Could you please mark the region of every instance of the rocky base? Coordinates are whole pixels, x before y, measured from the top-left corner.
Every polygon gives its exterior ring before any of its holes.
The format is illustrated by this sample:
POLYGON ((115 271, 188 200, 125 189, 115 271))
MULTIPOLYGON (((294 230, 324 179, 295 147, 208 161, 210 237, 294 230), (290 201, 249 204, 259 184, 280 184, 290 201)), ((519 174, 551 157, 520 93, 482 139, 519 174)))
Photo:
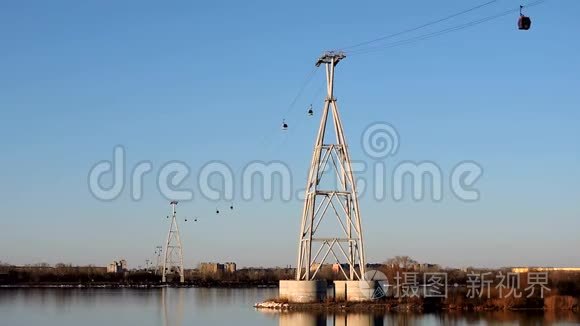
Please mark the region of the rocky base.
POLYGON ((381 301, 355 302, 331 302, 309 303, 300 303, 278 302, 275 300, 268 300, 263 302, 254 304, 254 307, 258 309, 265 309, 281 311, 309 311, 332 312, 371 312, 375 311, 380 312, 404 312, 419 312, 423 311, 423 306, 419 304, 409 303, 396 303, 381 301))
POLYGON ((392 298, 383 298, 378 300, 361 302, 352 302, 328 300, 322 302, 312 303, 294 303, 287 300, 279 299, 271 299, 261 303, 257 303, 253 306, 258 309, 267 309, 275 311, 303 311, 326 312, 427 312, 450 311, 498 311, 535 310, 558 311, 573 311, 578 312, 580 307, 580 299, 575 297, 567 296, 554 295, 546 298, 521 298, 517 301, 513 302, 506 300, 490 299, 477 302, 469 302, 465 301, 457 302, 442 299, 434 300, 421 299, 417 298, 404 300, 400 300, 392 298))

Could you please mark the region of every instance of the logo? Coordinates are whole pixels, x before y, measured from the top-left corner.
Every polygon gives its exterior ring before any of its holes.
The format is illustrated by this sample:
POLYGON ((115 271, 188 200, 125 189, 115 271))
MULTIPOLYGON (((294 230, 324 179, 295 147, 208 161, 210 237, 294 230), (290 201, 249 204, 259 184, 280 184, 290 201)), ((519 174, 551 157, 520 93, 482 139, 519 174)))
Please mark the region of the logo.
POLYGON ((386 275, 378 270, 368 270, 364 275, 364 280, 359 281, 359 286, 362 294, 370 300, 377 300, 381 298, 386 297, 388 294, 389 283, 386 275))

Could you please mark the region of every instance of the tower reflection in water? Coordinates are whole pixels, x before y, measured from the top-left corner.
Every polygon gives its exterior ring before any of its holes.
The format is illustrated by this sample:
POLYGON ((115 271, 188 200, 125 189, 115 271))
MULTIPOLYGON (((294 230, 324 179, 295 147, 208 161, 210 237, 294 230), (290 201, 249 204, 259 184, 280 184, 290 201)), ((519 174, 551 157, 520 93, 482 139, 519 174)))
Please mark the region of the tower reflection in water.
POLYGON ((384 315, 379 315, 359 313, 339 314, 320 314, 305 312, 292 312, 288 313, 281 313, 279 316, 279 326, 325 326, 327 325, 332 326, 380 326, 384 325, 384 315))
POLYGON ((185 289, 181 288, 172 289, 166 288, 161 288, 161 303, 160 307, 161 307, 162 326, 179 326, 183 325, 183 320, 184 312, 183 307, 184 295, 185 289))

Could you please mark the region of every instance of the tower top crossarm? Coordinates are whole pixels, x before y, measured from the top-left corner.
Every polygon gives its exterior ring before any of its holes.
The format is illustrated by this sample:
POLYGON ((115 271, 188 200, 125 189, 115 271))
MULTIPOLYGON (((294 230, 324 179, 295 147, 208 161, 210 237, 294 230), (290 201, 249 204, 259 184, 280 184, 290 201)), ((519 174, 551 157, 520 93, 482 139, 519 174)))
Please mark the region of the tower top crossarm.
POLYGON ((345 53, 341 51, 336 52, 334 51, 327 51, 317 60, 316 65, 317 67, 321 65, 322 64, 334 64, 334 65, 338 64, 338 62, 346 57, 345 53))

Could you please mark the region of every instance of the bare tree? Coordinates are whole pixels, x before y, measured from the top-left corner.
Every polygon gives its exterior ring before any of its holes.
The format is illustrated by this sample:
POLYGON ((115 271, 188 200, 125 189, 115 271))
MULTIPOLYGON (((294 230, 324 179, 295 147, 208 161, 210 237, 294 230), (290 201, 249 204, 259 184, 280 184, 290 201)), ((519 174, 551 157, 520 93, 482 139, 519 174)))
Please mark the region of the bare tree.
POLYGON ((408 256, 396 256, 394 257, 389 259, 384 263, 387 265, 394 268, 409 269, 413 267, 413 265, 417 264, 417 261, 413 259, 408 256))

